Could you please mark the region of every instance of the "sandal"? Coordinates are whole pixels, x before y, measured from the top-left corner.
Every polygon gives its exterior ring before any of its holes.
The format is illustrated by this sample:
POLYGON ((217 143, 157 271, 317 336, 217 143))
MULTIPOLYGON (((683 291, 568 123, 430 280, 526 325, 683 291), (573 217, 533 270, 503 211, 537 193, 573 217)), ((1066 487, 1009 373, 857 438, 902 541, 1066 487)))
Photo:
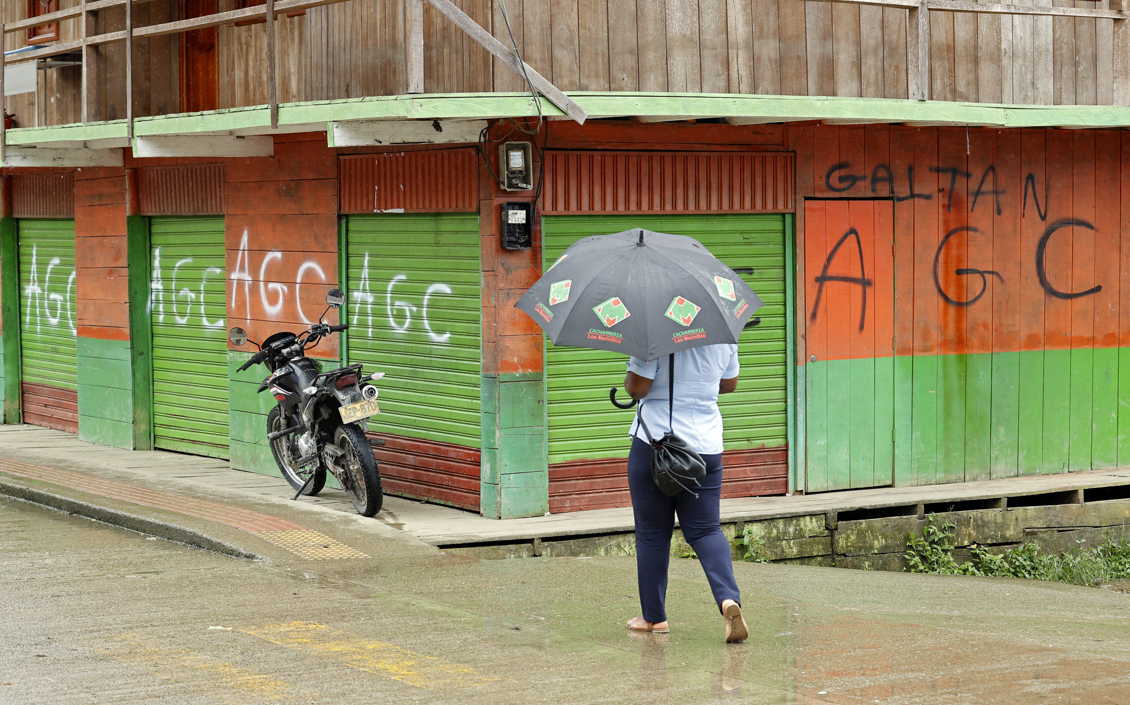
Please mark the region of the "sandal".
POLYGON ((742 615, 740 606, 735 600, 725 600, 721 605, 724 618, 726 641, 728 643, 742 642, 748 638, 748 627, 742 615))
POLYGON ((640 615, 631 619, 626 623, 626 627, 630 630, 634 631, 651 633, 664 634, 669 633, 669 627, 666 621, 655 623, 645 621, 640 615))

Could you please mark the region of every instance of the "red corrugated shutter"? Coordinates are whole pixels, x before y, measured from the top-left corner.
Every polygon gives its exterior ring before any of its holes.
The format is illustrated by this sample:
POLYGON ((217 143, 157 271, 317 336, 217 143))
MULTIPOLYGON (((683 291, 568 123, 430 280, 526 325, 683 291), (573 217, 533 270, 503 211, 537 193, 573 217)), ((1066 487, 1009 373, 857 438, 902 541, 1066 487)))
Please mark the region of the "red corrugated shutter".
POLYGON ((53 174, 17 175, 11 177, 13 216, 17 218, 74 218, 74 190, 73 171, 53 174))
POLYGON ((544 214, 589 213, 757 213, 790 212, 794 210, 794 155, 775 153, 685 153, 591 152, 551 152, 547 156, 543 209, 544 214))
POLYGON ((340 164, 341 212, 354 214, 388 212, 474 212, 478 210, 477 153, 472 149, 456 149, 341 156, 340 164))
POLYGON ((138 204, 141 215, 222 215, 224 211, 224 168, 222 164, 146 167, 138 169, 138 204))

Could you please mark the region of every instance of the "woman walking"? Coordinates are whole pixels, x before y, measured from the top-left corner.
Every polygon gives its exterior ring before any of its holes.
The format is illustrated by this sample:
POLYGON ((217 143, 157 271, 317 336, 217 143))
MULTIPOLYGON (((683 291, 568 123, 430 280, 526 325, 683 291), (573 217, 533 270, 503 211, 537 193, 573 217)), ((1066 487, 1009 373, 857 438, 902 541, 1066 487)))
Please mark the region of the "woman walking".
POLYGON ((648 362, 631 356, 624 385, 628 394, 640 402, 639 414, 653 437, 660 438, 668 429, 681 438, 705 460, 707 473, 701 484, 668 498, 651 477, 651 448, 637 417, 631 428, 632 444, 628 461, 628 475, 635 522, 638 582, 642 614, 628 621, 627 627, 634 631, 669 633, 665 604, 671 541, 676 513, 684 536, 697 555, 724 620, 726 642, 740 642, 748 637, 748 628, 741 613, 740 595, 733 572, 730 545, 720 528, 720 498, 722 478, 723 426, 717 403, 718 395, 735 391, 739 372, 737 344, 722 344, 692 348, 648 362), (669 363, 674 360, 674 390, 671 396, 669 363))

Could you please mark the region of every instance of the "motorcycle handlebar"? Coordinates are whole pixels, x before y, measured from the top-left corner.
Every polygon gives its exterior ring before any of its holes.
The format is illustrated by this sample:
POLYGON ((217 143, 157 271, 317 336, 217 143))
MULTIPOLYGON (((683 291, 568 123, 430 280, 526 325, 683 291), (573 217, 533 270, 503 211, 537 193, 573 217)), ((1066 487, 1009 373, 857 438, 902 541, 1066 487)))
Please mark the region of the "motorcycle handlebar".
POLYGON ((264 351, 255 354, 237 370, 241 372, 247 370, 252 366, 261 363, 267 356, 266 352, 264 351))
POLYGON ((338 332, 343 331, 349 328, 349 324, 342 324, 340 325, 333 325, 329 326, 329 332, 338 332))

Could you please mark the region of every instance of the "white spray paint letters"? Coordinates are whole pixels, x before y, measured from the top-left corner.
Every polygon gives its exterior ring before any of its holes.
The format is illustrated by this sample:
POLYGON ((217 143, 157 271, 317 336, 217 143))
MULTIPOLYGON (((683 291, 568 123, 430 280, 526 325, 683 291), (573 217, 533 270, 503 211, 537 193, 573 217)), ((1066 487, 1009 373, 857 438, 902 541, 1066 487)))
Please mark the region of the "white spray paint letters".
MULTIPOLYGON (((268 281, 270 274, 278 275, 278 269, 283 260, 283 250, 271 250, 263 258, 258 269, 258 299, 257 304, 262 312, 262 317, 268 320, 284 320, 284 310, 291 297, 291 285, 268 281)), ((234 314, 242 301, 245 312, 245 319, 253 319, 252 306, 253 302, 252 285, 256 280, 250 274, 250 259, 248 251, 248 233, 245 229, 242 236, 234 269, 229 277, 233 284, 229 310, 234 314)), ((327 283, 327 277, 321 265, 311 259, 298 266, 294 279, 293 301, 301 322, 308 325, 314 323, 302 308, 301 287, 308 280, 320 279, 320 283, 327 283)))
POLYGON ((77 336, 73 295, 76 276, 76 272, 72 270, 64 283, 63 277, 54 271, 61 263, 60 258, 54 257, 48 262, 44 274, 42 284, 40 284, 37 246, 33 245, 29 280, 23 288, 23 296, 26 311, 24 324, 27 331, 34 325, 36 333, 41 333, 44 325, 57 328, 65 325, 72 336, 77 336))
MULTIPOLYGON (((222 318, 212 321, 207 318, 205 292, 210 275, 223 274, 223 270, 215 267, 209 267, 199 274, 198 283, 189 272, 181 272, 182 268, 193 264, 193 258, 182 258, 175 263, 171 271, 171 279, 168 288, 168 313, 171 319, 168 323, 174 322, 178 325, 188 325, 196 319, 205 327, 222 329, 226 321, 222 318)), ((148 309, 160 324, 166 324, 166 289, 160 246, 153 249, 153 256, 148 309)))
MULTIPOLYGON (((435 295, 452 295, 453 291, 446 283, 432 283, 427 287, 419 307, 412 302, 397 298, 397 287, 410 279, 406 274, 397 274, 390 279, 384 289, 383 295, 384 311, 389 327, 398 334, 407 334, 416 323, 433 343, 447 344, 452 336, 449 331, 440 332, 433 328, 428 315, 429 304, 435 295)), ((370 254, 366 252, 364 258, 359 281, 351 296, 354 303, 354 314, 352 325, 357 328, 364 319, 367 326, 367 334, 371 337, 373 333, 374 304, 380 316, 380 293, 374 295, 370 278, 370 254)))

